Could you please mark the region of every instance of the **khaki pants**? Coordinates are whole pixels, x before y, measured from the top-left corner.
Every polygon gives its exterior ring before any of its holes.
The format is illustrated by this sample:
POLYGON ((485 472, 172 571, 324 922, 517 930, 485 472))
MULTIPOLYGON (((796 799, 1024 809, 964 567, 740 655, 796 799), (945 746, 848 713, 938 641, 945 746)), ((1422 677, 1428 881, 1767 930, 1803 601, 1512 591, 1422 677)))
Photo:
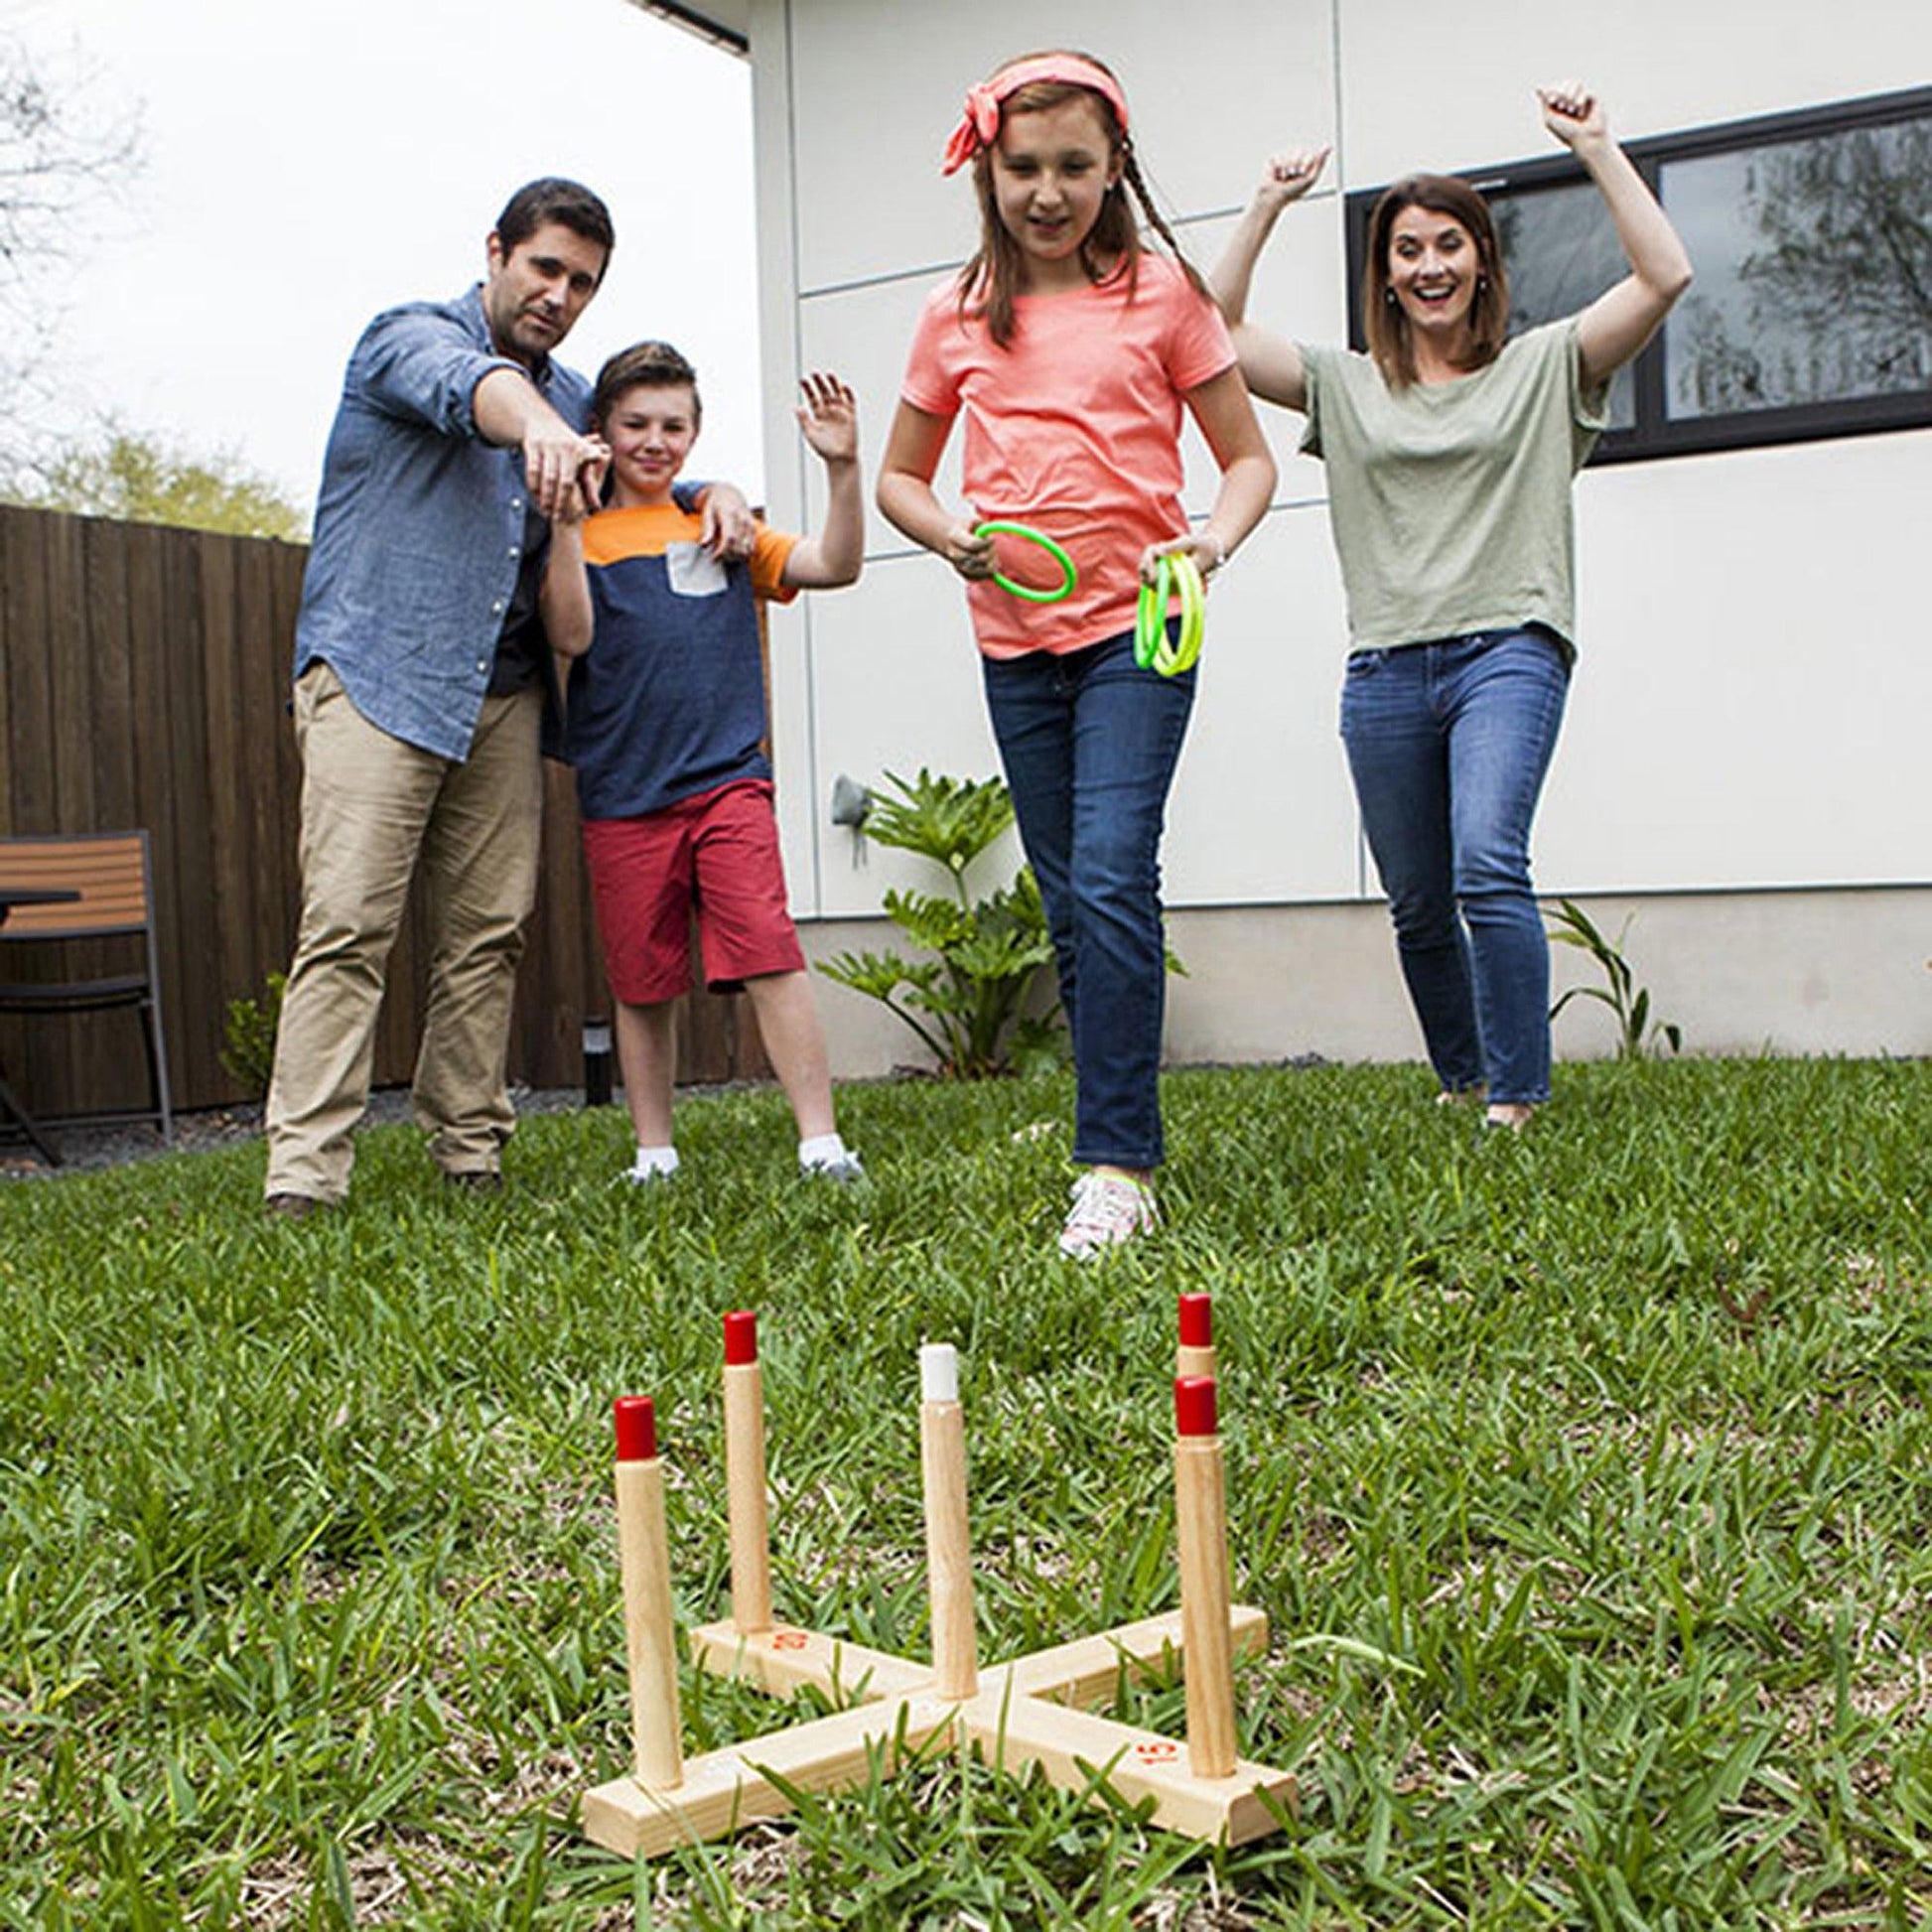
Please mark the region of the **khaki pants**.
POLYGON ((533 904, 541 834, 540 692, 486 698, 467 761, 453 762, 392 738, 359 716, 331 666, 318 662, 295 687, 295 728, 304 765, 300 838, 303 901, 296 953, 285 991, 266 1117, 269 1151, 266 1191, 338 1201, 347 1189, 353 1156, 350 1132, 366 1105, 387 963, 419 858, 426 871, 432 947, 428 1003, 412 1088, 417 1120, 431 1136, 431 1156, 447 1173, 493 1172, 515 1121, 506 1088, 507 1035, 524 925, 533 904))

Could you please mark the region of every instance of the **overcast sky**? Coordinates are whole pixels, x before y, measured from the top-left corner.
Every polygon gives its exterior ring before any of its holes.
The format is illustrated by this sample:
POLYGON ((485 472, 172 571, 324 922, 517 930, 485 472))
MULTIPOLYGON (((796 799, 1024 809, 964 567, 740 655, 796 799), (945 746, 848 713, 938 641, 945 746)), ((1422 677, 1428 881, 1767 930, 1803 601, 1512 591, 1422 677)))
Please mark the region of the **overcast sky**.
POLYGON ((366 320, 394 301, 456 294, 482 272, 483 239, 509 191, 537 174, 582 178, 611 203, 619 237, 610 275, 562 353, 589 374, 608 352, 645 335, 672 340, 699 367, 707 403, 700 466, 760 491, 749 66, 620 0, 0 0, 0 19, 35 49, 81 47, 98 69, 101 100, 142 103, 147 162, 121 212, 102 216, 79 270, 62 289, 61 373, 76 408, 110 406, 132 427, 234 452, 309 507, 346 354, 366 320))

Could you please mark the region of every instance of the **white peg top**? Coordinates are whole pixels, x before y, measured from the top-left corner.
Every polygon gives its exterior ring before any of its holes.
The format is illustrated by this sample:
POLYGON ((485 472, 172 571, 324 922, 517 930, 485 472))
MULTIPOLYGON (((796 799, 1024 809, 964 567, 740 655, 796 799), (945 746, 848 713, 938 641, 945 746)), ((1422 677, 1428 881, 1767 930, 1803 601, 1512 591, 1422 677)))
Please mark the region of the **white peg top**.
POLYGON ((922 1344, 919 1350, 921 1397, 925 1403, 953 1402, 957 1400, 958 1379, 956 1349, 951 1343, 922 1344))

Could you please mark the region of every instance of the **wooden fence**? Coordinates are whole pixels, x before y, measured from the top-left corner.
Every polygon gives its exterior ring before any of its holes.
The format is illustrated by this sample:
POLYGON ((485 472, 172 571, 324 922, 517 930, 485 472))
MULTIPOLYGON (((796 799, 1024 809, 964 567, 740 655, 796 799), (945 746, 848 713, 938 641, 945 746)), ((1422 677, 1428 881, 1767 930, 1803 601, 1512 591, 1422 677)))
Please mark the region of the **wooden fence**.
MULTIPOLYGON (((165 1019, 177 1106, 190 1110, 252 1098, 220 1063, 228 1001, 262 994, 268 974, 287 968, 299 905, 296 849, 300 772, 286 701, 305 547, 280 542, 98 520, 0 504, 0 834, 149 829, 154 849, 165 1019)), ((570 773, 547 766, 543 872, 518 991, 510 1052, 511 1080, 542 1087, 580 1084, 582 1020, 608 1007, 579 849, 570 773)), ((0 1024, 0 1060, 35 1114, 47 1118, 144 1105, 144 1077, 134 1017, 116 1014, 0 1024)), ((418 1039, 427 952, 421 895, 414 895, 392 966, 378 1036, 376 1084, 407 1083, 418 1039)), ((687 1081, 761 1076, 768 1070, 738 1001, 696 996, 680 1024, 680 1066, 687 1081)), ((17 942, 0 953, 0 977, 28 980, 54 972, 53 948, 17 942)), ((60 956, 65 969, 121 971, 113 941, 90 941, 60 956)))

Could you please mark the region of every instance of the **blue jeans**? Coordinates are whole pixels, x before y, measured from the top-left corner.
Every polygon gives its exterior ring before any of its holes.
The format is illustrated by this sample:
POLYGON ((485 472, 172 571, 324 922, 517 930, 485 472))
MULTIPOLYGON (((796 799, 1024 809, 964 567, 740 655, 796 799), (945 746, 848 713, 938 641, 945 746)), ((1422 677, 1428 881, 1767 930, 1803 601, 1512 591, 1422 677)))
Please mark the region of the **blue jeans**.
POLYGON ((1549 1098, 1549 949, 1529 878, 1529 830, 1561 724, 1569 680, 1568 659, 1551 633, 1525 627, 1351 654, 1341 699, 1341 727, 1364 827, 1391 908, 1402 969, 1437 1077, 1449 1092, 1486 1084, 1491 1103, 1536 1104, 1549 1098))
POLYGON ((1165 1002, 1165 951, 1158 854, 1166 801, 1193 702, 1194 671, 1168 678, 1136 665, 1131 632, 1060 656, 1041 652, 1007 660, 982 659, 988 705, 1027 855, 1040 889, 1072 1041, 1077 1088, 1074 1160, 1143 1171, 1157 1166, 1165 1154, 1157 1084, 1165 1002))

